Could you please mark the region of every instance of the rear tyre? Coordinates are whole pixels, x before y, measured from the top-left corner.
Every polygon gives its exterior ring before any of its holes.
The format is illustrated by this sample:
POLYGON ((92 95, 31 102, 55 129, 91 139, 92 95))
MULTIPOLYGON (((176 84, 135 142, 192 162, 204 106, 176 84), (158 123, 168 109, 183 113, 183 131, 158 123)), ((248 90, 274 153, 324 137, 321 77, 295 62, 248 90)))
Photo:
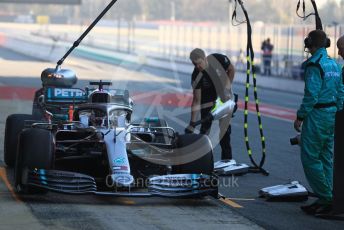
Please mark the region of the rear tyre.
POLYGON ((14 167, 15 163, 18 146, 18 142, 19 134, 22 130, 24 128, 24 124, 25 120, 33 120, 33 116, 28 114, 13 114, 9 116, 8 116, 6 120, 5 130, 4 145, 4 160, 7 166, 12 167, 14 167))
POLYGON ((198 134, 187 134, 183 135, 178 135, 177 146, 179 148, 183 148, 191 145, 197 143, 197 147, 198 146, 203 149, 209 149, 211 150, 199 158, 189 163, 184 164, 180 165, 174 166, 172 171, 173 173, 186 174, 195 174, 193 173, 200 174, 200 173, 205 174, 212 175, 214 168, 213 156, 212 147, 209 139, 206 135, 198 134))
POLYGON ((54 156, 54 139, 53 135, 50 131, 42 129, 35 128, 31 128, 23 131, 20 135, 19 140, 19 144, 16 162, 15 171, 15 186, 18 192, 25 194, 44 193, 47 191, 44 189, 38 188, 26 185, 27 170, 38 169, 44 169, 48 170, 53 168, 54 156))

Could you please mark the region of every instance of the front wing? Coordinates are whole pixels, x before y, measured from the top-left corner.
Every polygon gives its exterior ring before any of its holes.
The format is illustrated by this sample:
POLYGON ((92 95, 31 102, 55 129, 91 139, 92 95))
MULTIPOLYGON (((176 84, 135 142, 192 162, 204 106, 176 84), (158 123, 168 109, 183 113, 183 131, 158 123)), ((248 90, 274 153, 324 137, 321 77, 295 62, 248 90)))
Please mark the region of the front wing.
POLYGON ((94 178, 84 174, 72 172, 55 170, 34 169, 32 170, 27 170, 23 178, 22 184, 25 185, 39 188, 43 188, 51 191, 70 194, 88 194, 103 195, 119 197, 164 197, 177 198, 198 197, 210 195, 218 199, 218 179, 216 175, 196 174, 174 174, 159 176, 155 176, 148 179, 147 192, 133 192, 128 189, 124 192, 110 191, 99 191, 94 178))

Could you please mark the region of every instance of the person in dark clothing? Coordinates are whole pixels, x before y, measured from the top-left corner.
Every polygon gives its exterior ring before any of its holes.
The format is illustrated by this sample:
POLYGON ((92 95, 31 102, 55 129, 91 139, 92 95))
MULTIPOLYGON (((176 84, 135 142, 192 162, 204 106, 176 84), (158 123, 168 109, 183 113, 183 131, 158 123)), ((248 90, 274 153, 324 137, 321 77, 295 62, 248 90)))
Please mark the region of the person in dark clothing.
POLYGON ((271 69, 272 53, 274 46, 270 43, 270 39, 269 38, 263 42, 261 48, 261 49, 263 53, 262 55, 263 55, 264 74, 269 76, 270 74, 271 76, 271 69))
MULTIPOLYGON (((190 59, 195 67, 192 74, 193 99, 191 109, 191 119, 189 125, 185 130, 186 133, 193 133, 195 126, 195 121, 197 120, 198 110, 201 114, 201 119, 206 118, 211 112, 215 105, 217 98, 220 98, 223 103, 230 99, 233 99, 233 95, 231 86, 234 78, 234 68, 227 56, 222 54, 216 53, 206 56, 204 51, 196 47, 190 54, 190 59)), ((221 160, 232 160, 232 150, 230 142, 231 126, 230 124, 231 116, 225 116, 219 120, 220 132, 219 138, 222 151, 221 160)), ((200 130, 200 134, 209 134, 212 123, 212 121, 202 122, 200 130)))
MULTIPOLYGON (((344 60, 344 35, 342 35, 337 41, 338 55, 341 56, 344 60)), ((344 85, 344 65, 342 68, 342 81, 344 85)), ((344 113, 344 110, 340 111, 340 112, 344 113)))
MULTIPOLYGON (((344 35, 342 35, 338 40, 337 42, 338 54, 340 56, 344 59, 344 35)), ((342 67, 342 75, 343 85, 344 83, 344 67, 342 67)), ((342 112, 344 113, 344 109, 342 112)))
MULTIPOLYGON (((344 35, 340 37, 337 42, 338 54, 340 56, 344 59, 344 35)), ((344 77, 344 73, 342 71, 342 73, 344 77)))

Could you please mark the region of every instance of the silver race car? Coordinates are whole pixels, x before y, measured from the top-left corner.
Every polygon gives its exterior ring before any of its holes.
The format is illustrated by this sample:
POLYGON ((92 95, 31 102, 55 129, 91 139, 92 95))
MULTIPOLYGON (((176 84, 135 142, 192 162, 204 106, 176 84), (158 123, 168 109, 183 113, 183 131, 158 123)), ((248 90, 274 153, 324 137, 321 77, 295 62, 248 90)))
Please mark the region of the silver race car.
POLYGON ((133 110, 133 103, 127 90, 109 89, 103 89, 111 82, 90 82, 91 86, 98 85, 95 89, 86 88, 85 90, 63 86, 56 81, 52 82, 44 82, 47 76, 43 71, 42 78, 44 87, 36 93, 33 109, 33 115, 25 115, 15 114, 8 117, 6 125, 5 138, 5 158, 7 165, 15 165, 15 185, 19 193, 35 193, 49 190, 58 192, 78 194, 89 193, 102 195, 129 196, 196 197, 210 195, 217 197, 218 193, 217 177, 213 173, 213 157, 211 144, 207 136, 196 134, 179 135, 163 120, 155 117, 147 118, 136 124, 131 122, 131 117, 133 110), (14 153, 12 144, 17 145, 16 153, 14 153), (51 87, 52 83, 60 87, 51 87), (9 158, 15 158, 13 163, 9 158))
POLYGON ((112 0, 109 4, 58 62, 56 68, 49 68, 43 71, 41 77, 43 87, 35 93, 33 104, 32 114, 14 114, 9 116, 6 121, 4 148, 4 159, 6 164, 15 168, 15 185, 18 192, 25 193, 40 193, 48 190, 59 192, 77 194, 92 194, 122 196, 137 196, 194 197, 210 195, 218 198, 218 179, 213 172, 214 166, 211 141, 204 135, 192 134, 180 135, 163 120, 158 118, 146 118, 136 124, 132 122, 133 103, 127 90, 105 89, 110 86, 111 82, 91 82, 89 87, 84 89, 72 88, 77 81, 76 74, 72 70, 61 69, 61 65, 71 52, 80 44, 83 39, 114 4, 118 0, 112 0))

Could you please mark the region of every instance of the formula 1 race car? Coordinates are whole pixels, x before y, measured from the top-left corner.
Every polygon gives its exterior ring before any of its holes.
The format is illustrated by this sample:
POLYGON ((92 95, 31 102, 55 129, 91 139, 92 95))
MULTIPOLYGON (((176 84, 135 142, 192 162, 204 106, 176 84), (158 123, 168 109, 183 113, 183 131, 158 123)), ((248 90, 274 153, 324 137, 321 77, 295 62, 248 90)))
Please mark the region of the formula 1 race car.
POLYGON ((147 118, 136 124, 131 121, 131 117, 133 110, 133 103, 127 90, 109 89, 103 88, 110 86, 111 82, 90 82, 90 88, 81 89, 72 88, 77 80, 75 73, 70 70, 60 68, 63 62, 89 32, 114 4, 117 0, 112 0, 109 4, 58 62, 56 68, 49 68, 43 71, 41 77, 43 87, 36 92, 33 103, 32 114, 14 114, 9 116, 6 121, 4 148, 4 159, 6 164, 15 168, 15 186, 18 192, 25 193, 40 193, 48 190, 59 192, 77 194, 92 194, 122 196, 137 196, 196 197, 208 195, 218 197, 218 180, 214 172, 214 166, 211 142, 206 135, 194 134, 180 135, 163 120, 158 118, 147 118))
MULTIPOLYGON (((53 87, 46 83, 44 87, 36 93, 33 108, 33 115, 14 114, 7 117, 5 136, 5 161, 10 166, 15 165, 15 185, 18 192, 25 193, 35 193, 49 190, 59 192, 77 194, 89 193, 94 194, 120 196, 154 196, 177 197, 197 197, 207 195, 218 196, 217 178, 213 173, 213 157, 211 143, 206 135, 192 134, 180 135, 171 128, 167 126, 167 122, 158 118, 146 118, 140 123, 135 124, 131 122, 132 108, 133 103, 127 90, 103 89, 112 83, 99 81, 101 82, 90 82, 91 86, 98 85, 96 89, 81 89, 65 87, 54 82, 59 87, 53 87)), ((47 74, 42 73, 42 82, 47 74)))

